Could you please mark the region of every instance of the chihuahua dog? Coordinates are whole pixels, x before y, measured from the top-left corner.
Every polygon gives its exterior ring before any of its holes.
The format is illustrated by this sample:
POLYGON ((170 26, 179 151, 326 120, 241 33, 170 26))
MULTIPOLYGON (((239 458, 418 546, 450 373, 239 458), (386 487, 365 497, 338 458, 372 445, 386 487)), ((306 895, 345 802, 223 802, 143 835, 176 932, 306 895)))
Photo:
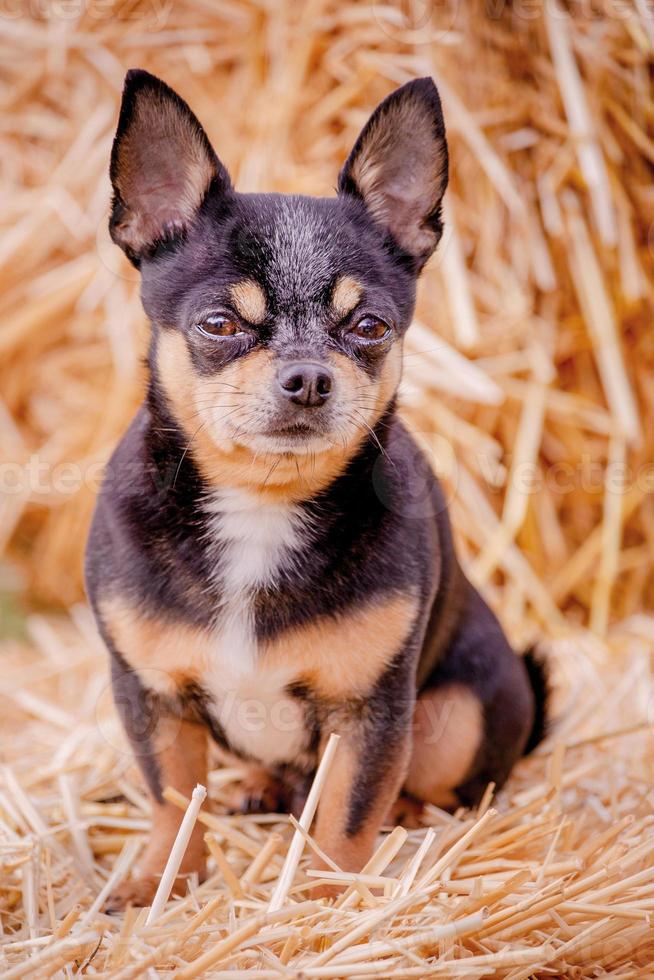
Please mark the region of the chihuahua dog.
MULTIPOLYGON (((110 462, 91 530, 86 565, 88 593, 111 660, 115 700, 152 796, 153 828, 139 872, 110 899, 109 908, 149 903, 179 826, 181 812, 163 797, 167 785, 187 794, 207 776, 209 736, 245 767, 241 808, 300 809, 329 733, 342 736, 319 803, 314 832, 319 847, 344 870, 359 871, 370 857, 380 828, 400 794, 440 806, 475 805, 490 781, 501 787, 517 759, 541 739, 545 725, 545 676, 537 657, 515 655, 492 612, 465 577, 456 559, 442 490, 395 409, 404 335, 412 319, 418 275, 442 236, 441 205, 448 178, 448 152, 438 91, 430 77, 412 81, 392 93, 371 115, 340 174, 336 197, 237 193, 196 116, 178 95, 151 74, 136 69, 127 74, 110 171, 114 194, 110 235, 140 271, 143 306, 151 322, 146 399, 110 462)), ((196 828, 179 876, 205 872, 203 833, 196 828)))

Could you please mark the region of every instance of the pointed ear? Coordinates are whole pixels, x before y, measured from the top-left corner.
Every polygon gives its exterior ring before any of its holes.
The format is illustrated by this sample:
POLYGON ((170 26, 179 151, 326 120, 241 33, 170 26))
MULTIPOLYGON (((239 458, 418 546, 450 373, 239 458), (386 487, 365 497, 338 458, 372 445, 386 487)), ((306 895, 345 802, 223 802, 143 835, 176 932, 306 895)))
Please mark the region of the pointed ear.
POLYGON ((136 265, 156 244, 182 234, 196 215, 212 182, 225 193, 231 186, 229 175, 215 154, 201 125, 186 103, 162 81, 142 70, 131 70, 126 75, 118 126, 112 149, 110 175, 114 193, 110 230, 113 239, 136 265))
POLYGON ((442 234, 441 203, 448 179, 448 152, 441 106, 436 86, 431 78, 423 78, 408 83, 395 91, 380 104, 365 126, 339 176, 338 193, 355 195, 362 199, 373 218, 390 234, 397 245, 414 260, 419 270, 435 248, 442 234))

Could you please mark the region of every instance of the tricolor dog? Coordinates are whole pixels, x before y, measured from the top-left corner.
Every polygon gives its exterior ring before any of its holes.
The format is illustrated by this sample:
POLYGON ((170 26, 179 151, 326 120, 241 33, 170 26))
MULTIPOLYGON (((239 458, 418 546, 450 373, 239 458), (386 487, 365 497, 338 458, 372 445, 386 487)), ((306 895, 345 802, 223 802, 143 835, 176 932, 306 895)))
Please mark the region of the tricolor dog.
MULTIPOLYGON (((343 869, 357 872, 371 855, 380 828, 400 795, 445 806, 476 803, 490 780, 502 786, 517 759, 541 738, 544 722, 545 681, 538 661, 514 654, 492 612, 462 573, 455 555, 442 490, 395 410, 404 336, 412 319, 418 275, 442 237, 441 206, 448 179, 448 153, 439 96, 431 78, 412 81, 391 94, 372 114, 341 171, 335 197, 238 193, 193 112, 169 87, 143 70, 128 73, 111 161, 113 239, 140 270, 143 307, 152 322, 145 401, 113 456, 96 511, 87 552, 87 590, 110 655, 115 699, 153 798, 153 828, 139 872, 111 898, 109 907, 149 903, 179 825, 180 812, 161 795, 168 784, 188 795, 197 781, 206 781, 209 738, 248 769, 240 807, 298 810, 330 732, 342 736, 318 809, 314 831, 318 846, 343 869)), ((181 872, 205 872, 204 844, 197 828, 181 872)))

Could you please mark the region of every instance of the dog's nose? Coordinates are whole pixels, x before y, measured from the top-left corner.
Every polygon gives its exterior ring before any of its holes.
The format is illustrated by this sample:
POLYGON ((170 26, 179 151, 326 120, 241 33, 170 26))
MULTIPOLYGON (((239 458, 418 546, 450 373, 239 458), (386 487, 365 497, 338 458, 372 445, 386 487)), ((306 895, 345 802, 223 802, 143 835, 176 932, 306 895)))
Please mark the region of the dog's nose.
POLYGON ((283 394, 293 403, 307 407, 317 407, 325 403, 329 397, 332 389, 333 379, 332 373, 322 364, 310 361, 291 361, 281 366, 278 372, 278 381, 283 394))

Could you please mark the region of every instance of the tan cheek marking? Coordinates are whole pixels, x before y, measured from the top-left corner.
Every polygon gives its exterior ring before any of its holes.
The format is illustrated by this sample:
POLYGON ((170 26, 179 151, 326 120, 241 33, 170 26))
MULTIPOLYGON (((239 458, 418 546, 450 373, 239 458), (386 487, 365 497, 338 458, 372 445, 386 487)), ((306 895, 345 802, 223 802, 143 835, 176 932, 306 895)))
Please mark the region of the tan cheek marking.
MULTIPOLYGON (((173 329, 162 332, 158 340, 157 359, 158 374, 175 415, 184 428, 198 424, 198 411, 207 418, 212 407, 227 410, 231 408, 247 411, 242 392, 252 393, 254 398, 258 389, 262 389, 272 382, 275 369, 275 358, 269 351, 259 349, 238 358, 210 377, 199 375, 194 368, 185 340, 179 332, 173 329)), ((213 448, 212 455, 217 451, 212 441, 201 429, 197 436, 201 446, 203 436, 213 448)), ((193 449, 197 445, 194 438, 193 449)))
POLYGON ((100 602, 100 616, 110 637, 117 650, 134 670, 146 673, 143 678, 145 685, 163 694, 174 695, 187 681, 198 681, 205 672, 210 660, 212 647, 210 634, 184 624, 148 617, 138 608, 122 597, 114 596, 100 602))
POLYGON ((409 773, 405 785, 408 792, 422 800, 443 806, 448 806, 457 800, 452 791, 465 780, 469 773, 484 735, 483 714, 480 700, 466 687, 456 683, 423 692, 419 698, 415 710, 412 754, 409 773))
POLYGON ((402 362, 402 343, 396 342, 385 358, 380 375, 377 380, 372 380, 362 369, 358 367, 344 354, 334 352, 331 356, 331 361, 340 382, 347 391, 348 399, 371 427, 379 420, 397 390, 401 378, 402 362))
POLYGON ((288 630, 264 648, 264 656, 275 665, 299 666, 299 675, 322 697, 337 699, 363 696, 369 692, 384 669, 399 651, 409 634, 415 620, 418 604, 413 595, 401 595, 368 605, 344 616, 317 619, 306 625, 288 630))
POLYGON ((267 304, 265 292, 259 284, 252 280, 245 280, 230 286, 230 292, 231 298, 237 311, 242 318, 251 324, 259 324, 263 322, 266 316, 267 304))
POLYGON ((347 274, 338 279, 335 285, 332 296, 332 306, 335 314, 341 319, 345 318, 357 305, 361 298, 363 291, 361 284, 347 274))
MULTIPOLYGON (((236 385, 241 391, 251 393, 256 397, 257 390, 266 390, 272 383, 277 370, 276 357, 269 351, 261 349, 239 358, 229 365, 220 373, 219 380, 225 380, 236 385)), ((237 396, 231 397, 235 403, 237 396)))
POLYGON ((357 430, 357 439, 345 454, 341 445, 314 457, 298 458, 290 455, 256 454, 245 447, 227 440, 219 446, 211 436, 208 424, 200 424, 210 418, 211 404, 220 405, 219 413, 235 410, 229 419, 237 425, 240 411, 247 413, 247 398, 235 391, 255 391, 271 384, 276 370, 275 359, 268 351, 258 350, 230 364, 212 378, 201 378, 194 370, 185 341, 177 331, 167 330, 160 335, 157 356, 158 375, 174 415, 191 443, 189 451, 207 482, 217 486, 238 486, 263 494, 265 498, 291 502, 307 499, 334 480, 342 471, 364 432, 357 430), (220 387, 220 382, 225 382, 225 389, 220 387))
MULTIPOLYGON (((174 415, 189 439, 189 451, 207 482, 220 486, 242 486, 251 488, 264 483, 271 466, 271 458, 264 456, 258 458, 245 448, 230 441, 226 434, 224 444, 218 445, 210 433, 213 411, 217 422, 221 416, 233 411, 229 418, 237 427, 240 413, 248 412, 248 400, 240 391, 255 391, 272 377, 274 359, 268 352, 260 350, 238 359, 210 378, 201 377, 194 370, 186 344, 179 333, 170 329, 160 336, 157 357, 158 375, 174 415)), ((282 482, 289 469, 288 465, 275 468, 275 477, 282 482)), ((293 475, 298 476, 293 465, 293 475)))
POLYGON ((167 395, 175 407, 184 407, 188 413, 188 396, 194 394, 195 386, 199 380, 193 371, 185 342, 181 334, 172 329, 166 329, 159 336, 157 350, 157 359, 158 373, 163 382, 167 395))
POLYGON ((337 373, 339 382, 344 385, 348 389, 348 394, 350 398, 355 398, 357 391, 361 385, 372 382, 369 376, 346 355, 338 352, 332 352, 329 356, 332 365, 337 373))
MULTIPOLYGON (((211 378, 200 377, 195 371, 184 338, 176 330, 167 330, 160 335, 157 359, 158 373, 174 414, 188 437, 191 454, 208 483, 219 486, 239 486, 264 494, 266 498, 291 502, 305 499, 320 491, 340 475, 366 434, 365 426, 352 427, 352 436, 344 452, 342 443, 314 457, 299 460, 292 455, 255 454, 245 447, 227 440, 219 446, 210 434, 210 424, 201 424, 211 418, 211 405, 216 405, 217 414, 233 412, 229 420, 237 426, 240 412, 248 412, 248 399, 238 392, 256 392, 273 383, 276 366, 275 358, 269 351, 259 350, 238 359, 211 378)), ((333 353, 331 362, 353 403, 362 392, 360 413, 369 425, 374 425, 386 408, 398 385, 401 372, 401 346, 396 343, 387 356, 379 379, 370 389, 359 386, 370 383, 369 377, 345 355, 333 353)))
POLYGON ((396 392, 401 379, 402 369, 402 342, 396 342, 388 353, 381 372, 376 410, 378 419, 381 416, 396 392))

